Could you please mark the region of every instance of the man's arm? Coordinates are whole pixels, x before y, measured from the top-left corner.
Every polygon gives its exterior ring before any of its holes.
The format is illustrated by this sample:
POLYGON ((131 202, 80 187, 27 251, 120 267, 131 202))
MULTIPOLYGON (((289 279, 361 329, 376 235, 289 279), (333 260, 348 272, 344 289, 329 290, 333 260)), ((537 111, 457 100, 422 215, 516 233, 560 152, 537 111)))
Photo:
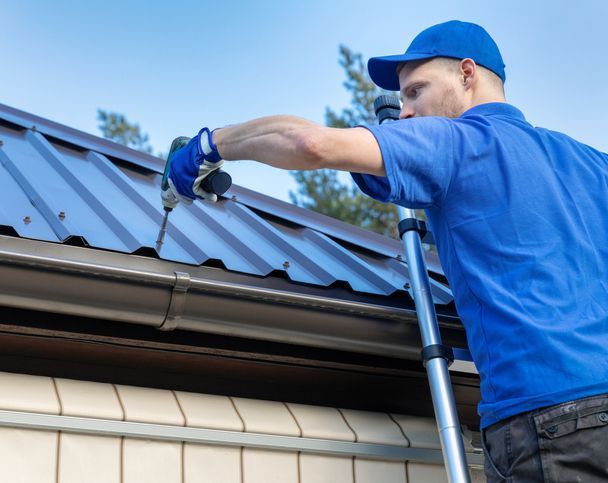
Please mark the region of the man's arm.
POLYGON ((213 142, 224 160, 253 160, 283 169, 296 170, 307 170, 325 168, 384 176, 385 170, 380 149, 374 136, 365 128, 349 128, 341 129, 325 127, 303 119, 291 116, 270 116, 216 130, 213 134, 213 142))

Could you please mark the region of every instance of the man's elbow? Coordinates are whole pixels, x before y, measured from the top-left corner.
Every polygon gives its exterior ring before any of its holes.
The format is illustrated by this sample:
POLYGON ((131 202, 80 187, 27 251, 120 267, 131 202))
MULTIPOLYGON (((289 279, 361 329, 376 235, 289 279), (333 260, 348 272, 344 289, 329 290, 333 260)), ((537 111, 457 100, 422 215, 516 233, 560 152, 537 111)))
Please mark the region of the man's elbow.
POLYGON ((302 160, 304 165, 301 169, 308 169, 312 170, 325 168, 329 167, 329 163, 331 151, 330 141, 323 128, 307 129, 299 133, 296 146, 298 158, 302 160))

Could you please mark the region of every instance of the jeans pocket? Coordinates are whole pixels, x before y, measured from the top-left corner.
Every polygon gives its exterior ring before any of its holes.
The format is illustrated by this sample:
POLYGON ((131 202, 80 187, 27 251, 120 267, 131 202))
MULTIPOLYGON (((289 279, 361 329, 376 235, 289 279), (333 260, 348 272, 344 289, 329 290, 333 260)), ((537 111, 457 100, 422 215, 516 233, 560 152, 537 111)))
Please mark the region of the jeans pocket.
POLYGON ((497 423, 496 427, 492 426, 482 431, 481 439, 482 447, 484 454, 484 470, 488 483, 502 482, 507 480, 507 468, 509 458, 507 452, 508 448, 509 432, 509 424, 497 423))
POLYGON ((608 460, 608 396, 599 396, 562 404, 536 414, 534 420, 537 432, 542 468, 546 482, 573 482, 578 481, 591 482, 608 481, 608 468, 606 464, 608 460))

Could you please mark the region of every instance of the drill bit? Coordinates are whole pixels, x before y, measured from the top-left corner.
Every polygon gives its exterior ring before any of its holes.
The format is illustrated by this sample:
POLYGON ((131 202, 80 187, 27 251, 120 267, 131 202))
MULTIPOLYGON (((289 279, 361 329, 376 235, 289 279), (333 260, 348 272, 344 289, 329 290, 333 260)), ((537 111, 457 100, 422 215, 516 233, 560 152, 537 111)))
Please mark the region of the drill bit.
POLYGON ((158 254, 161 249, 166 233, 169 213, 172 211, 172 208, 164 207, 164 215, 160 230, 156 241, 156 245, 155 247, 158 254))
POLYGON ((177 206, 178 200, 172 192, 168 180, 172 158, 175 152, 186 145, 189 142, 190 138, 181 136, 174 139, 169 150, 161 183, 161 197, 164 211, 164 215, 160 230, 157 238, 155 247, 157 253, 160 253, 167 229, 169 213, 177 206))

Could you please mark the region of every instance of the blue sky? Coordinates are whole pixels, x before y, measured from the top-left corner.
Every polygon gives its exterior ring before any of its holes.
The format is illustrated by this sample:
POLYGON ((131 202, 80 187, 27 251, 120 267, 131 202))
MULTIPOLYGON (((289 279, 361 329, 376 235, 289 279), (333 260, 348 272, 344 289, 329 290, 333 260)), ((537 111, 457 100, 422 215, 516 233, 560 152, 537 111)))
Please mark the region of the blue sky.
MULTIPOLYGON (((522 109, 532 124, 559 130, 602 150, 608 151, 607 35, 608 1, 490 1, 384 1, 380 2, 311 0, 305 2, 264 0, 209 2, 106 1, 100 2, 10 0, 3 3, 0 31, 0 102, 97 135, 96 108, 122 112, 146 131, 156 151, 165 151, 176 135, 192 135, 202 126, 218 127, 272 114, 295 114, 321 123, 326 105, 339 110, 350 100, 342 85, 344 75, 338 64, 338 47, 341 42, 368 57, 402 52, 417 33, 428 26, 451 19, 474 21, 485 27, 498 43, 507 66, 507 100, 522 109)), ((232 163, 228 168, 236 183, 284 200, 295 185, 289 173, 247 161, 232 163)))

